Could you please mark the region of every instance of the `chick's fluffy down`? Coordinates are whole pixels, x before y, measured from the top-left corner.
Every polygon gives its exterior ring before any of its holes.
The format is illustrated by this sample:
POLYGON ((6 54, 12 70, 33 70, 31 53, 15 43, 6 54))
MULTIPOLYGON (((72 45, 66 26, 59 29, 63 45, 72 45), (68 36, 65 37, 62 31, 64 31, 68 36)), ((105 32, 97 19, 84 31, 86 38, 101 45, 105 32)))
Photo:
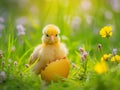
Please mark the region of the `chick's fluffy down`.
POLYGON ((38 60, 33 69, 33 70, 36 74, 40 74, 42 69, 44 69, 47 65, 48 64, 51 62, 56 60, 59 59, 65 58, 68 52, 65 45, 62 43, 56 43, 58 44, 51 45, 47 45, 41 44, 43 45, 38 45, 34 50, 30 57, 30 64, 34 63, 34 62, 37 58, 38 60))

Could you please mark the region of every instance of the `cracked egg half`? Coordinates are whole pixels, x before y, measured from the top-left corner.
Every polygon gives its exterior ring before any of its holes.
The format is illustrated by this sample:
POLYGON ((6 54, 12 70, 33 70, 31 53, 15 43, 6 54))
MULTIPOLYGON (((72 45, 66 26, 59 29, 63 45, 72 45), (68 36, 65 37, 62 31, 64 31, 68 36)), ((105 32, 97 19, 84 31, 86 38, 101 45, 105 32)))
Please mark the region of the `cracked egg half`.
POLYGON ((52 62, 49 64, 47 66, 44 70, 41 71, 41 76, 42 80, 44 80, 48 82, 53 81, 57 81, 62 78, 67 78, 69 73, 70 65, 68 59, 59 59, 61 60, 57 60, 53 62, 52 62))

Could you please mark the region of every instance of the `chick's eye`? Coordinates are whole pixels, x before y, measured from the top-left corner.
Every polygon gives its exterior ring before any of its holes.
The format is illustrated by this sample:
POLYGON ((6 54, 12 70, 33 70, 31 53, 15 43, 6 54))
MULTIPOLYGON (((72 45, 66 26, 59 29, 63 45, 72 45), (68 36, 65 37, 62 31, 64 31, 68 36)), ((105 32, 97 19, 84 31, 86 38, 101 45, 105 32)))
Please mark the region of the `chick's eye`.
POLYGON ((48 36, 50 35, 46 34, 47 37, 50 37, 48 36))
POLYGON ((56 33, 56 38, 58 36, 56 33))

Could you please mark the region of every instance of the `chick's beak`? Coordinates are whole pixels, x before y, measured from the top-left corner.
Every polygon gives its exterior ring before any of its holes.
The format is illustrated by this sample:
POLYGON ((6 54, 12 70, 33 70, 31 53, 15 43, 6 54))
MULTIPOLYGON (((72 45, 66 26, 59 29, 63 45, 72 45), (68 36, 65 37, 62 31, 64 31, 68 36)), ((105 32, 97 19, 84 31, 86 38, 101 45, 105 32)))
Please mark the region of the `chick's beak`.
POLYGON ((50 39, 53 43, 54 39, 54 36, 52 35, 51 34, 50 39))

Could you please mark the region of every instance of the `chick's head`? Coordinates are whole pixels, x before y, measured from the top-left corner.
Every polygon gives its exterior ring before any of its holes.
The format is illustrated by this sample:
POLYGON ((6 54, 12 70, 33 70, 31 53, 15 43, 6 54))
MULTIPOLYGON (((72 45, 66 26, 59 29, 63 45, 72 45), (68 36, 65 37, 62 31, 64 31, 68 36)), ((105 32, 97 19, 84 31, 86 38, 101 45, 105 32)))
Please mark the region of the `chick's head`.
POLYGON ((58 27, 52 24, 50 24, 46 26, 43 28, 43 31, 42 42, 46 44, 54 44, 59 42, 60 40, 60 36, 59 38, 60 31, 58 27))

